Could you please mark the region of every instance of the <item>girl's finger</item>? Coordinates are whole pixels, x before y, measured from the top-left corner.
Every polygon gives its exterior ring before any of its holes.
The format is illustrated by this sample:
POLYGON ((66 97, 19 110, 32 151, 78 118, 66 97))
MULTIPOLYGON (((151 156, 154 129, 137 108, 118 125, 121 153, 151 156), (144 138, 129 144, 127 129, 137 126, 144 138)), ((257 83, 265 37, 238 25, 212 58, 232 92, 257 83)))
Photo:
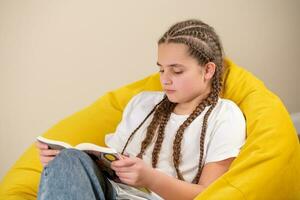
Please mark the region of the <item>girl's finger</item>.
POLYGON ((135 164, 137 162, 133 159, 129 158, 126 158, 112 162, 112 166, 115 167, 129 167, 135 164))
POLYGON ((129 167, 112 167, 114 166, 110 167, 115 171, 121 173, 130 172, 133 170, 129 167))
POLYGON ((126 179, 131 179, 135 176, 134 173, 130 172, 116 172, 116 173, 119 178, 126 179))
POLYGON ((48 157, 43 156, 41 157, 40 158, 41 162, 43 163, 47 163, 51 161, 55 158, 54 156, 48 157))
POLYGON ((36 147, 40 149, 49 149, 49 146, 47 144, 37 141, 36 143, 36 147))
POLYGON ((128 185, 134 185, 132 179, 128 178, 120 178, 121 182, 122 182, 128 185))
POLYGON ((50 149, 46 150, 40 150, 40 155, 43 156, 57 156, 55 155, 59 154, 60 151, 59 150, 55 150, 50 149))

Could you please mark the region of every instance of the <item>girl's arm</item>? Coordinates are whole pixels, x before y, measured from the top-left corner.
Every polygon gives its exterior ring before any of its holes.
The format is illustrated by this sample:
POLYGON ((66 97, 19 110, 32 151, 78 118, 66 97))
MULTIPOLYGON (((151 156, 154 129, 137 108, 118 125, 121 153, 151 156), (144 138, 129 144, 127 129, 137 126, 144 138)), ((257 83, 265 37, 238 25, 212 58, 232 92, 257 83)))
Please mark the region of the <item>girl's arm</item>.
POLYGON ((207 187, 219 177, 225 173, 228 169, 234 158, 228 158, 228 159, 221 161, 211 163, 207 163, 204 167, 198 184, 193 184, 186 182, 182 181, 167 175, 157 170, 152 171, 153 175, 151 176, 153 177, 151 181, 149 181, 148 188, 154 192, 158 194, 165 199, 178 199, 176 200, 185 199, 193 199, 199 194, 207 187))
POLYGON ((156 193, 165 199, 173 199, 180 200, 193 199, 200 193, 209 185, 228 170, 229 167, 234 158, 229 158, 225 160, 216 162, 208 163, 204 166, 200 179, 198 184, 193 184, 182 181, 175 178, 167 175, 160 171, 147 166, 141 159, 133 157, 135 158, 128 158, 121 160, 113 162, 112 167, 116 172, 119 177, 124 183, 135 186, 141 186, 146 187, 152 191, 156 193))

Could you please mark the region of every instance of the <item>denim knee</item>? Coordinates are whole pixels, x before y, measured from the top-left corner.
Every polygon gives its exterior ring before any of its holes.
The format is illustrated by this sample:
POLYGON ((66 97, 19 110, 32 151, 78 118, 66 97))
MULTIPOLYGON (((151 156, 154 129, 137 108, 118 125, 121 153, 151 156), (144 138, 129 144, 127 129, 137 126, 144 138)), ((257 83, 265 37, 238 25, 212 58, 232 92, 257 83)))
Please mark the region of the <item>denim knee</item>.
POLYGON ((58 155, 62 157, 78 158, 81 158, 86 157, 86 153, 83 152, 83 151, 76 149, 71 148, 69 149, 65 149, 61 150, 61 151, 58 155))
POLYGON ((49 168, 57 166, 62 167, 68 165, 74 165, 74 162, 77 160, 88 160, 89 158, 89 156, 85 153, 82 151, 75 149, 63 149, 53 160, 48 163, 47 168, 49 168))
POLYGON ((41 181, 39 188, 39 199, 116 199, 114 198, 106 198, 107 195, 111 195, 115 196, 114 190, 110 184, 108 180, 106 180, 98 170, 97 166, 89 156, 89 155, 82 151, 74 149, 64 149, 51 161, 48 164, 44 169, 42 174, 41 181))

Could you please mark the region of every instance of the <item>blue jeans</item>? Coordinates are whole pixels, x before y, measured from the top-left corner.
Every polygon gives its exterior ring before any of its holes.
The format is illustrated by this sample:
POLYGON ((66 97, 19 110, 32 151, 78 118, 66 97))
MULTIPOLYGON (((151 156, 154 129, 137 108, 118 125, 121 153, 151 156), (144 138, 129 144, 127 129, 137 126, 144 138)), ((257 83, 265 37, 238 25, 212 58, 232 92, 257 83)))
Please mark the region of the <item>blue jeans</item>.
POLYGON ((66 200, 70 199, 75 200, 95 200, 116 199, 116 192, 107 178, 101 172, 93 160, 85 153, 79 150, 71 149, 64 149, 51 161, 48 164, 44 169, 42 173, 39 187, 38 196, 38 200, 66 200))

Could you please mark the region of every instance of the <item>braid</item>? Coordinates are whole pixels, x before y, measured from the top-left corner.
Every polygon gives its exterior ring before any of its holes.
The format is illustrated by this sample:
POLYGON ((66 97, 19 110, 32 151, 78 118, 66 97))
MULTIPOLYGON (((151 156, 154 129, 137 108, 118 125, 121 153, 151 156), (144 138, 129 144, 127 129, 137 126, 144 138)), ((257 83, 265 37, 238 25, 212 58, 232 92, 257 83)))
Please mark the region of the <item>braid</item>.
POLYGON ((162 114, 162 118, 159 126, 157 139, 152 153, 152 165, 155 169, 158 161, 159 154, 162 144, 164 137, 165 131, 165 127, 170 117, 171 113, 174 109, 176 105, 176 104, 169 102, 168 103, 168 107, 166 111, 162 114))
MULTIPOLYGON (((159 103, 154 106, 154 107, 150 112, 140 124, 130 135, 125 144, 122 151, 122 154, 124 154, 126 148, 129 142, 129 140, 130 142, 133 136, 137 131, 145 122, 151 115, 162 102, 166 100, 166 96, 164 96, 164 97, 159 103)), ((150 125, 148 128, 149 130, 150 125)))
POLYGON ((209 116, 211 112, 215 106, 215 104, 213 104, 208 110, 205 114, 204 117, 201 131, 200 140, 200 156, 199 160, 198 169, 197 173, 192 182, 192 183, 196 184, 198 183, 201 176, 203 167, 203 163, 204 147, 205 138, 207 126, 207 121, 209 116))
POLYGON ((167 40, 169 36, 169 35, 173 35, 174 34, 178 31, 180 31, 180 30, 193 25, 199 25, 196 21, 188 20, 190 21, 186 21, 180 22, 170 27, 169 31, 165 33, 163 37, 162 36, 161 40, 167 40))
POLYGON ((141 145, 141 149, 137 157, 142 158, 145 151, 150 144, 153 139, 156 132, 158 126, 161 122, 163 118, 165 112, 171 112, 169 108, 170 108, 170 103, 171 103, 166 97, 161 104, 159 106, 157 110, 154 114, 152 121, 148 127, 147 130, 146 136, 141 145))
POLYGON ((173 162, 177 175, 177 176, 180 180, 184 180, 184 179, 179 169, 179 165, 181 160, 181 142, 183 138, 184 131, 193 121, 195 119, 202 113, 206 106, 210 105, 212 103, 207 99, 205 99, 199 104, 193 112, 183 123, 179 128, 175 136, 175 138, 173 144, 173 162))

